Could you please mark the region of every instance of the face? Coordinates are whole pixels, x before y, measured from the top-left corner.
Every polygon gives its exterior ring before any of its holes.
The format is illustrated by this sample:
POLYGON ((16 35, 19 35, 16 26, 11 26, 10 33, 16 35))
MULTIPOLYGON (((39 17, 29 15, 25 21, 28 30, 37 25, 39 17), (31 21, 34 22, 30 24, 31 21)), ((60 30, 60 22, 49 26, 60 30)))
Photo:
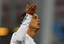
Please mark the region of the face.
POLYGON ((35 29, 39 29, 40 27, 40 20, 35 12, 34 15, 33 14, 32 19, 30 23, 30 27, 35 29))

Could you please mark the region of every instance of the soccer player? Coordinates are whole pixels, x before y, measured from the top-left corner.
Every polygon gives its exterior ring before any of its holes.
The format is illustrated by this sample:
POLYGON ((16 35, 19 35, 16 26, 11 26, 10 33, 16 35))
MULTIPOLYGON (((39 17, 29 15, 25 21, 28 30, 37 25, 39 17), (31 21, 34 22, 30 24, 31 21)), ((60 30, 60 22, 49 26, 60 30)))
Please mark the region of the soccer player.
POLYGON ((40 20, 35 12, 37 5, 36 4, 33 4, 29 6, 28 4, 26 7, 26 9, 24 14, 22 15, 25 16, 22 22, 22 23, 19 28, 15 33, 13 33, 10 43, 11 44, 36 44, 34 41, 34 37, 36 32, 39 30, 40 26, 40 20))

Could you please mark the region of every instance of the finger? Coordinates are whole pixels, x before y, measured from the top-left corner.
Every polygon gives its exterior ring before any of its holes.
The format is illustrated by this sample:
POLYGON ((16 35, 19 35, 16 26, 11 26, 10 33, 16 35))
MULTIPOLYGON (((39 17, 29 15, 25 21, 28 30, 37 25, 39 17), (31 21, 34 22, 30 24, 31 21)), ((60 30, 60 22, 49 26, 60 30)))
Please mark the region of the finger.
POLYGON ((33 5, 30 5, 28 9, 30 10, 33 6, 35 4, 31 4, 33 5))
POLYGON ((35 7, 38 5, 34 4, 34 8, 35 7))
POLYGON ((32 8, 36 7, 36 4, 34 4, 30 5, 31 6, 27 9, 29 10, 34 9, 32 8))
POLYGON ((29 10, 32 10, 34 8, 34 4, 30 6, 29 10))
POLYGON ((34 12, 36 9, 37 8, 34 8, 30 10, 34 12))
POLYGON ((35 11, 37 6, 35 4, 32 10, 33 11, 35 11))
POLYGON ((33 5, 32 9, 31 7, 31 11, 35 11, 36 9, 36 5, 33 5))
POLYGON ((29 5, 27 3, 26 9, 28 9, 29 5))

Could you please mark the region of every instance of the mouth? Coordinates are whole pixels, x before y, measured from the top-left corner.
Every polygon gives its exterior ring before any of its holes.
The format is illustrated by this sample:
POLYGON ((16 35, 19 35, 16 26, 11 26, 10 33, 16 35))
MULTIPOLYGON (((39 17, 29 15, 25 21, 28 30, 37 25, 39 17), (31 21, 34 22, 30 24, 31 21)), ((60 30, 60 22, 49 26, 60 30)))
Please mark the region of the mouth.
POLYGON ((40 23, 37 24, 40 26, 40 23))

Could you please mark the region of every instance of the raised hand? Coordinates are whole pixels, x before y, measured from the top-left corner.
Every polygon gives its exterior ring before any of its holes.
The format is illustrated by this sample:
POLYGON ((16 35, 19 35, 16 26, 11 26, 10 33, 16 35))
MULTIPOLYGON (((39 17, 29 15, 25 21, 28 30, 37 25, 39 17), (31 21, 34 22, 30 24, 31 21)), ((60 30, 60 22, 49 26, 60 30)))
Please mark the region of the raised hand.
POLYGON ((27 13, 31 15, 33 15, 36 9, 37 5, 36 4, 32 4, 32 5, 29 6, 28 4, 26 7, 26 11, 25 9, 26 13, 27 13))

